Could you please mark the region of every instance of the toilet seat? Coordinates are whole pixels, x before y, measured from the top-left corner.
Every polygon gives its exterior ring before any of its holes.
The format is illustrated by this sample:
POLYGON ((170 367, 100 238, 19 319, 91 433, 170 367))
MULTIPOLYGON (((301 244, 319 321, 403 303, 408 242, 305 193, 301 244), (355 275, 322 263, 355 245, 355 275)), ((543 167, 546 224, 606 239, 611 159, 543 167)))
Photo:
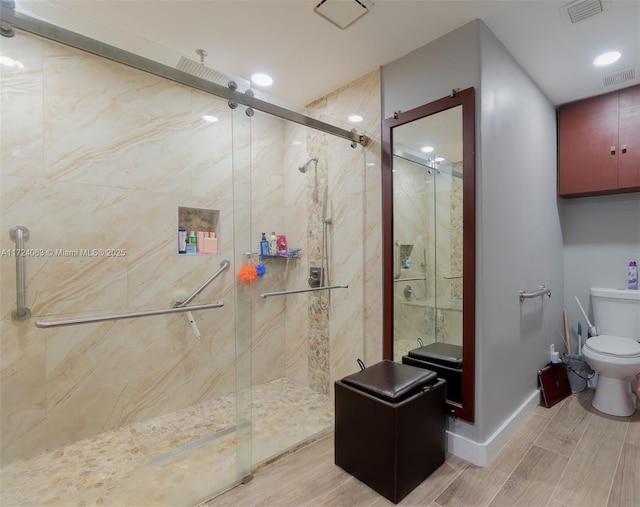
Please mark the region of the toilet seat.
POLYGON ((588 339, 585 344, 585 348, 602 355, 606 356, 630 358, 640 357, 640 343, 630 338, 608 335, 600 335, 588 339))

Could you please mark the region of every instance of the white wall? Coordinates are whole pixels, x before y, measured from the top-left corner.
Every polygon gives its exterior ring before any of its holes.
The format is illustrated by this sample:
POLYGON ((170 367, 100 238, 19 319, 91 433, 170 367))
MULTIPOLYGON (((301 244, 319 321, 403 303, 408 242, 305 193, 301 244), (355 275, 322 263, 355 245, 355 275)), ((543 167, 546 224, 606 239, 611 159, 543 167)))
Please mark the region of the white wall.
POLYGON ((480 167, 478 178, 478 282, 476 294, 479 301, 477 336, 479 343, 477 393, 478 436, 485 441, 502 423, 537 387, 537 370, 547 362, 549 346, 553 341, 558 350, 561 342, 563 293, 562 241, 556 193, 556 114, 553 106, 484 23, 480 23, 481 70, 480 167), (552 289, 552 297, 533 299, 520 303, 517 292, 522 289, 530 291, 543 284, 552 289))
POLYGON ((447 95, 454 88, 476 87, 477 259, 476 298, 476 414, 474 425, 452 420, 448 429, 477 443, 484 443, 537 389, 537 369, 545 364, 550 343, 560 344, 561 314, 563 299, 562 241, 556 197, 556 130, 555 109, 483 22, 476 20, 382 68, 383 116, 389 117, 397 110, 407 110, 447 95), (530 300, 521 305, 518 298, 519 289, 532 290, 543 283, 554 291, 551 299, 530 300))
POLYGON ((627 280, 627 268, 630 260, 640 261, 640 193, 614 195, 561 200, 562 224, 564 247, 564 274, 565 296, 564 305, 568 312, 573 347, 577 347, 576 329, 578 320, 582 322, 583 337, 587 335, 585 321, 574 298, 576 295, 593 323, 593 316, 590 309, 589 287, 594 286, 603 287, 626 288, 627 280))

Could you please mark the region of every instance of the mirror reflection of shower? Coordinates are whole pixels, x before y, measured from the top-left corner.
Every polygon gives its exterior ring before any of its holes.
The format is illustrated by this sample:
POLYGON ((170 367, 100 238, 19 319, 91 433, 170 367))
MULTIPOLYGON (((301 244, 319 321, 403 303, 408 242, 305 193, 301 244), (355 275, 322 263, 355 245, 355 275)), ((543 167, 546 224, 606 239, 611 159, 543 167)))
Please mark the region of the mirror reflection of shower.
MULTIPOLYGON (((321 209, 322 235, 321 244, 320 269, 320 286, 328 286, 331 284, 330 279, 329 239, 329 232, 328 227, 332 222, 331 218, 327 216, 328 202, 328 181, 325 181, 324 192, 321 209)), ((318 188, 318 157, 314 156, 306 162, 298 167, 299 171, 304 174, 308 171, 309 166, 312 162, 314 166, 314 175, 313 198, 315 203, 319 203, 318 188)), ((331 295, 330 291, 327 291, 327 298, 326 303, 323 299, 323 291, 319 291, 319 305, 322 310, 326 310, 330 307, 331 295)))

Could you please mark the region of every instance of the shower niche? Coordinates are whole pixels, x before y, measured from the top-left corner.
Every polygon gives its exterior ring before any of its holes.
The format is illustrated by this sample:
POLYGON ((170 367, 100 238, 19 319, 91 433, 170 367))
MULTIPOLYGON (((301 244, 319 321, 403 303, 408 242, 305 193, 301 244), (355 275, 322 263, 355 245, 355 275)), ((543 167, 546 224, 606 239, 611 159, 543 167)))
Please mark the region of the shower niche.
POLYGON ((219 222, 220 210, 201 208, 178 206, 178 219, 177 252, 181 255, 209 255, 219 253, 219 233, 220 227, 219 222))

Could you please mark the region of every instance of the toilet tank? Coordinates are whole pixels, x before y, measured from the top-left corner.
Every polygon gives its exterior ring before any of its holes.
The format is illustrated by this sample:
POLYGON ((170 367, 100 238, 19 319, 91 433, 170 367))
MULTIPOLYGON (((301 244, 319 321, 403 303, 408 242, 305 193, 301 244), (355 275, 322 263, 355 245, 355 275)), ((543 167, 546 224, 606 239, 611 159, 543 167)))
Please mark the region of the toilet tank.
POLYGON ((603 334, 627 337, 640 341, 640 290, 634 290, 591 287, 590 289, 594 318, 598 334, 603 334))

